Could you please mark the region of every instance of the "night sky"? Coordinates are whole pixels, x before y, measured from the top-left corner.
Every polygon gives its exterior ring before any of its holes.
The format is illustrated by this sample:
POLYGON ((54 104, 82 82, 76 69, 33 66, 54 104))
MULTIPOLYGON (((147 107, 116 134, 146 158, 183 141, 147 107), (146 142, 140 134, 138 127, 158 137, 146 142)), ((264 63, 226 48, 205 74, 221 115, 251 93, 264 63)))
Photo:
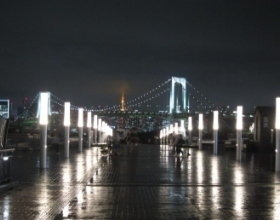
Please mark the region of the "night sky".
POLYGON ((237 105, 243 105, 247 111, 258 105, 274 105, 275 97, 280 95, 280 1, 198 1, 168 1, 164 0, 154 1, 135 0, 127 1, 84 0, 46 1, 22 1, 0 0, 0 71, 1 75, 0 88, 0 98, 10 98, 15 106, 21 105, 24 97, 33 97, 40 91, 48 90, 63 100, 78 106, 90 106, 119 104, 122 89, 125 89, 127 101, 145 93, 173 76, 184 77, 213 103, 227 105, 235 109, 237 105))

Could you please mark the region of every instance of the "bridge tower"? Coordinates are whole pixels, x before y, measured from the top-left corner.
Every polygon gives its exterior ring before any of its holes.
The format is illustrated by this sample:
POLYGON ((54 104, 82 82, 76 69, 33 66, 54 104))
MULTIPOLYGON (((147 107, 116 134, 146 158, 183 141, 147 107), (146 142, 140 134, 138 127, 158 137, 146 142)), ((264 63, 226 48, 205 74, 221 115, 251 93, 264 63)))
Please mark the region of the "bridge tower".
POLYGON ((176 77, 172 77, 170 94, 169 113, 171 113, 176 112, 174 113, 186 112, 189 108, 189 104, 187 101, 187 83, 186 78, 176 77))

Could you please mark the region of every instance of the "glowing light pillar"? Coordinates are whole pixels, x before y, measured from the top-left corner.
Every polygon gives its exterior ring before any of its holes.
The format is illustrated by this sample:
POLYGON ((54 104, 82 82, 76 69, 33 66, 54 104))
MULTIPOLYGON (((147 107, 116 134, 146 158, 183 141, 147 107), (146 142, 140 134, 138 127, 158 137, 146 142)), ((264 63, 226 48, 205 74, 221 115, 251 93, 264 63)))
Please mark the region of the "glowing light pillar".
POLYGON ((87 121, 88 135, 88 147, 91 147, 92 137, 91 131, 92 123, 92 118, 90 110, 88 113, 87 111, 87 121))
POLYGON ((199 133, 198 146, 199 150, 202 150, 202 132, 204 128, 203 123, 203 114, 199 114, 199 122, 198 127, 199 133))
POLYGON ((49 97, 49 93, 47 92, 44 92, 40 93, 40 109, 39 122, 41 129, 41 151, 40 164, 40 168, 46 168, 46 160, 47 142, 47 129, 48 121, 49 97))
POLYGON ((97 144, 97 131, 98 125, 97 127, 98 123, 98 120, 97 115, 94 115, 93 123, 94 135, 94 143, 97 144))
POLYGON ((160 130, 160 144, 163 144, 163 130, 160 130))
POLYGON ((169 127, 170 131, 171 137, 170 135, 171 139, 169 141, 170 146, 171 146, 175 143, 173 143, 174 133, 173 135, 174 131, 173 124, 170 124, 170 129, 169 127))
POLYGON ((275 171, 278 172, 280 171, 280 97, 277 97, 276 100, 276 113, 275 118, 276 140, 276 158, 275 167, 275 171))
POLYGON ((65 102, 64 105, 64 120, 65 134, 65 138, 64 142, 65 140, 64 147, 64 155, 67 159, 69 156, 69 141, 70 125, 70 102, 65 102))
POLYGON ((82 152, 83 136, 83 108, 79 108, 78 111, 78 127, 79 131, 78 129, 79 134, 78 147, 79 152, 82 152))
POLYGON ((176 135, 179 133, 178 123, 176 122, 175 121, 174 127, 174 131, 176 135))
POLYGON ((192 143, 192 128, 193 130, 192 121, 192 117, 188 117, 188 130, 189 140, 188 141, 190 146, 192 143))
POLYGON ((218 153, 218 131, 219 127, 218 116, 218 111, 213 111, 213 152, 216 156, 218 153))
POLYGON ((166 137, 166 128, 164 128, 163 131, 162 135, 163 133, 163 145, 167 144, 166 143, 165 141, 166 137))
POLYGON ((170 133, 169 128, 170 127, 166 127, 166 133, 165 140, 165 144, 168 144, 168 137, 170 133))
POLYGON ((184 138, 185 136, 185 122, 186 121, 182 120, 180 122, 180 127, 181 133, 183 136, 184 138))
POLYGON ((98 141, 99 145, 101 142, 102 136, 101 138, 102 134, 102 130, 101 132, 102 128, 102 121, 100 117, 98 120, 98 141))
POLYGON ((241 160, 242 153, 241 155, 242 143, 242 136, 243 122, 242 118, 243 114, 243 107, 241 106, 237 106, 237 111, 236 124, 237 134, 236 139, 237 137, 236 142, 236 160, 240 160, 239 161, 241 160))

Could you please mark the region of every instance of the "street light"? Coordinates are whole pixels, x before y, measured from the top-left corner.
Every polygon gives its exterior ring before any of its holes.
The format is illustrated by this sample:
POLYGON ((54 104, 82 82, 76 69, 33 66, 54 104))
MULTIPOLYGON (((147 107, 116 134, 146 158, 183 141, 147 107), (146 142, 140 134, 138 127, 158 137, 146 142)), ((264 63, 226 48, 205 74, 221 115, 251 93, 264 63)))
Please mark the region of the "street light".
POLYGON ((82 151, 83 135, 83 125, 84 127, 83 122, 83 108, 78 108, 78 122, 79 136, 79 140, 78 149, 81 153, 82 151))
POLYGON ((198 127, 199 133, 199 137, 198 142, 199 140, 198 146, 199 144, 199 150, 202 150, 202 132, 204 128, 203 121, 203 114, 199 114, 199 122, 198 127))
POLYGON ((188 127, 189 141, 189 145, 193 144, 192 143, 192 132, 193 128, 192 123, 192 117, 188 117, 188 127))
POLYGON ((241 159, 242 153, 241 155, 242 143, 242 137, 243 121, 242 119, 243 115, 243 107, 241 106, 237 106, 237 110, 236 123, 237 136, 236 137, 236 159, 240 161, 241 159))
POLYGON ((65 138, 64 142, 65 140, 64 147, 64 155, 67 159, 69 156, 69 141, 70 125, 70 102, 65 102, 64 105, 64 120, 65 134, 65 138))
POLYGON ((41 92, 40 95, 39 103, 40 109, 39 122, 41 129, 41 148, 40 167, 42 168, 46 168, 46 159, 47 141, 47 128, 48 122, 49 104, 49 99, 50 95, 49 92, 41 92))
POLYGON ((216 110, 217 111, 213 111, 213 152, 216 156, 218 152, 218 131, 219 127, 218 114, 219 112, 216 110))
POLYGON ((275 171, 278 172, 280 171, 280 97, 277 97, 276 100, 276 110, 275 121, 276 143, 276 156, 275 167, 275 171))
POLYGON ((93 123, 94 135, 94 143, 97 144, 97 135, 98 121, 97 115, 94 115, 93 123))
POLYGON ((91 147, 91 141, 92 133, 91 135, 92 120, 92 115, 90 111, 88 111, 87 114, 87 121, 88 135, 88 147, 91 147))

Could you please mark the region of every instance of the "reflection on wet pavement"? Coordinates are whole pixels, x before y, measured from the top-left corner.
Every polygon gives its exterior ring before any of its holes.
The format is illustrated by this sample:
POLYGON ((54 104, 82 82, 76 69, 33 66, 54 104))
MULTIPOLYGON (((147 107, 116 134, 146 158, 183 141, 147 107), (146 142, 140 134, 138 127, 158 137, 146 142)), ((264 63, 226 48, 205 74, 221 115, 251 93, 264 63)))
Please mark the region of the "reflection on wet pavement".
MULTIPOLYGON (((243 153, 242 163, 235 161, 235 151, 221 150, 218 156, 213 156, 211 147, 201 151, 190 149, 191 157, 175 157, 173 149, 166 146, 144 145, 136 147, 131 155, 127 155, 125 149, 121 156, 102 156, 98 147, 91 148, 82 153, 74 153, 70 159, 65 159, 61 156, 49 154, 48 169, 41 171, 36 166, 39 154, 35 152, 23 152, 15 156, 14 165, 20 167, 23 172, 19 172, 14 176, 21 182, 21 188, 1 194, 1 219, 137 219, 263 219, 280 219, 280 185, 279 174, 274 172, 274 157, 270 155, 257 155, 243 153)), ((184 156, 188 151, 184 149, 184 156)))

